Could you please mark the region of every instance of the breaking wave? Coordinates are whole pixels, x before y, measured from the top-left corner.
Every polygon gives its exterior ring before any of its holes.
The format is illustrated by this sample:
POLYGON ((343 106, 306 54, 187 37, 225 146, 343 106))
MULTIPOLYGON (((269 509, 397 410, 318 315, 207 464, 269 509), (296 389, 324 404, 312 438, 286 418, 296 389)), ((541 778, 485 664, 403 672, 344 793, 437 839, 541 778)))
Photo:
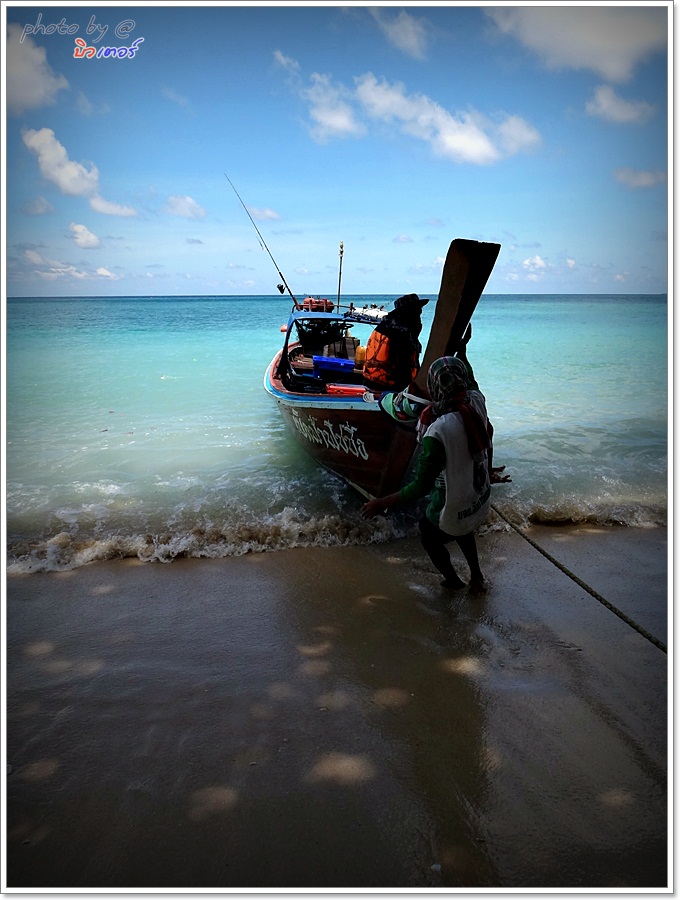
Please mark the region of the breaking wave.
MULTIPOLYGON (((88 537, 80 533, 77 526, 36 540, 17 539, 8 548, 7 575, 21 575, 74 569, 100 561, 131 558, 150 563, 169 563, 178 558, 217 558, 306 547, 333 547, 384 543, 418 535, 418 512, 402 511, 366 522, 357 512, 310 516, 286 507, 279 513, 255 520, 219 524, 196 524, 191 527, 174 526, 155 532, 126 533, 122 530, 88 537)), ((494 501, 491 512, 479 533, 510 530, 511 526, 527 528, 534 524, 558 526, 573 525, 627 526, 648 528, 667 526, 666 508, 631 504, 616 506, 584 507, 575 502, 550 507, 498 500, 494 501)))

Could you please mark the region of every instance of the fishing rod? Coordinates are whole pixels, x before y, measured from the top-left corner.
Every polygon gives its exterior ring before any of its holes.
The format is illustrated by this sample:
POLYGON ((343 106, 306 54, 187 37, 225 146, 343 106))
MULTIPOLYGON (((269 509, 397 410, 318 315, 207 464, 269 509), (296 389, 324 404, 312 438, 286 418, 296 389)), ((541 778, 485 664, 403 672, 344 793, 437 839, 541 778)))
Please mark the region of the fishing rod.
POLYGON ((284 289, 284 285, 293 300, 296 310, 302 308, 290 289, 273 256, 259 230, 254 220, 238 192, 228 176, 224 173, 228 181, 231 186, 252 223, 258 235, 262 246, 266 251, 270 257, 276 268, 279 276, 284 284, 276 286, 283 295, 284 289))

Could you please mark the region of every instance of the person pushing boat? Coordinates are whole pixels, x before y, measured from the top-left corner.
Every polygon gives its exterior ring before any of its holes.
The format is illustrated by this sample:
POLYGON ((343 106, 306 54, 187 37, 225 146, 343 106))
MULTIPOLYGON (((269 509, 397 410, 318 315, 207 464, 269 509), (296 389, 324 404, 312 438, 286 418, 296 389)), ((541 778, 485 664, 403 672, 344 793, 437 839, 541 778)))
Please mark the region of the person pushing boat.
POLYGON ((429 504, 419 524, 422 545, 435 567, 445 577, 442 586, 456 590, 465 587, 465 583, 456 572, 446 545, 456 540, 470 569, 470 590, 475 593, 485 593, 486 584, 479 562, 474 531, 486 518, 490 508, 491 486, 491 471, 489 463, 491 444, 485 398, 478 389, 468 387, 470 376, 465 359, 446 355, 434 361, 427 372, 427 388, 432 402, 421 413, 418 426, 422 434, 422 448, 413 480, 397 492, 370 500, 361 507, 364 518, 372 518, 391 508, 416 501, 430 493, 429 504))

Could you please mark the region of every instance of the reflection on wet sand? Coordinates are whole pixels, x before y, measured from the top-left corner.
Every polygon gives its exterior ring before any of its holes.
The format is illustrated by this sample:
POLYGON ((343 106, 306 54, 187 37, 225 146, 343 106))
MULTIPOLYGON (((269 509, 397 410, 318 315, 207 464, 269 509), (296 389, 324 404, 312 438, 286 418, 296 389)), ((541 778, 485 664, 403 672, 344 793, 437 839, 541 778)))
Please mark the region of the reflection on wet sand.
POLYGON ((510 534, 479 541, 492 588, 486 597, 444 596, 413 541, 380 548, 305 550, 208 562, 180 561, 166 567, 114 562, 62 576, 11 579, 8 597, 8 885, 12 887, 336 887, 634 887, 666 884, 665 658, 605 615, 510 534))

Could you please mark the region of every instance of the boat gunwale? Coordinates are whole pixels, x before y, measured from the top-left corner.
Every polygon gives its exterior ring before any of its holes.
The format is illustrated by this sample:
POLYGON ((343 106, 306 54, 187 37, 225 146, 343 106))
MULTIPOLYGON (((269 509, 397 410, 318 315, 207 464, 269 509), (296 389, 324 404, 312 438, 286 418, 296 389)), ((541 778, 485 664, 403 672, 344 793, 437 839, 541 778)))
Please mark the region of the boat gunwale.
POLYGON ((264 388, 269 395, 289 406, 301 406, 307 408, 318 408, 349 409, 370 412, 380 411, 380 407, 377 399, 370 401, 361 398, 323 393, 309 393, 288 391, 285 387, 278 388, 274 382, 281 383, 281 379, 275 378, 272 374, 278 366, 283 350, 280 350, 266 368, 264 379, 264 388))

